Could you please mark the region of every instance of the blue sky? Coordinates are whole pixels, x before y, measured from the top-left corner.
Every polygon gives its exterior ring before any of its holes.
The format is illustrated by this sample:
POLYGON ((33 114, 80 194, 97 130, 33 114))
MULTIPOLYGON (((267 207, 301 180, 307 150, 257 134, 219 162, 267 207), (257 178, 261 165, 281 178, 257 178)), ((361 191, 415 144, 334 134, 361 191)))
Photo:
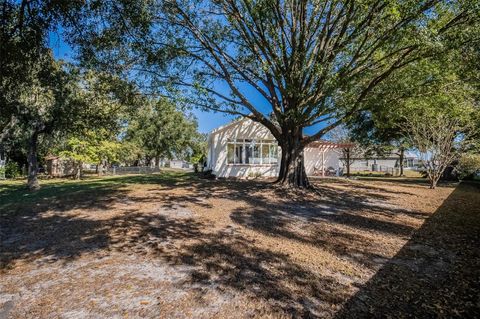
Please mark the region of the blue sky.
MULTIPOLYGON (((219 126, 223 125, 233 120, 236 117, 226 114, 220 113, 208 112, 197 109, 193 109, 192 111, 198 119, 199 129, 200 132, 205 133, 209 132, 215 128, 219 126)), ((54 56, 58 59, 62 59, 70 62, 74 61, 74 53, 72 48, 68 44, 63 41, 61 31, 59 32, 54 32, 50 33, 49 40, 49 47, 53 50, 54 56)))
MULTIPOLYGON (((195 108, 191 111, 198 118, 199 131, 206 134, 215 128, 223 125, 233 120, 235 116, 223 113, 200 110, 195 108)), ((54 56, 58 59, 62 59, 70 62, 74 62, 74 50, 63 40, 61 30, 49 34, 49 45, 53 52, 54 56)), ((257 106, 259 110, 268 110, 269 108, 264 99, 252 88, 246 88, 243 91, 247 96, 252 104, 257 106)), ((313 134, 323 125, 317 125, 317 126, 304 129, 306 134, 313 134)))

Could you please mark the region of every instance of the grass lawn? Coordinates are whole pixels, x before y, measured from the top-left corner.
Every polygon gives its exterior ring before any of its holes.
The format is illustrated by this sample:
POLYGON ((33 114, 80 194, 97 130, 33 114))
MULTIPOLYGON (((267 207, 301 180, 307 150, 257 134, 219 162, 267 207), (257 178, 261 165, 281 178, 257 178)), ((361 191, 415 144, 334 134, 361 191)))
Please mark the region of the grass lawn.
POLYGON ((480 312, 480 183, 449 184, 431 191, 421 179, 377 178, 356 180, 328 179, 315 181, 318 192, 287 191, 260 181, 219 181, 201 180, 189 173, 164 172, 153 175, 134 175, 87 179, 79 182, 62 180, 43 181, 42 189, 34 193, 25 192, 22 182, 0 182, 0 318, 278 318, 301 317, 337 318, 382 317, 472 317, 480 312))

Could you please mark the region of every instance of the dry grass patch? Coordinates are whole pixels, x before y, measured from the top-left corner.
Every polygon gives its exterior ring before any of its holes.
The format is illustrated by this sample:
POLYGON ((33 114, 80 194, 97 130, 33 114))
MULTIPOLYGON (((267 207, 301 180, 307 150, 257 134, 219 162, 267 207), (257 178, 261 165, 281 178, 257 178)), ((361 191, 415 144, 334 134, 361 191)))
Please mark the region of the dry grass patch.
MULTIPOLYGON (((214 181, 200 180, 189 174, 163 172, 157 175, 112 177, 79 182, 51 181, 36 194, 28 194, 16 185, 6 185, 0 188, 1 234, 2 238, 0 296, 0 317, 23 318, 65 317, 70 318, 127 317, 171 318, 322 317, 344 317, 354 314, 367 316, 387 308, 397 315, 412 310, 399 303, 388 305, 386 289, 415 277, 421 282, 430 280, 431 270, 452 277, 450 270, 454 268, 459 279, 464 274, 474 275, 472 268, 478 261, 478 243, 474 237, 480 217, 478 186, 442 187, 433 191, 413 180, 361 180, 325 179, 316 182, 317 193, 285 190, 260 181, 214 181), (456 246, 438 247, 439 238, 447 238, 451 227, 457 231, 459 240, 465 240, 458 225, 463 207, 469 210, 468 237, 472 255, 459 256, 456 246), (473 260, 463 273, 458 273, 458 267, 467 257, 473 260), (407 272, 420 260, 423 268, 414 270, 415 276, 407 272), (455 268, 447 267, 442 256, 450 256, 455 268), (444 225, 440 234, 430 226, 440 222, 444 225), (397 267, 404 267, 399 278, 391 276, 397 267), (416 255, 404 255, 405 248, 411 246, 416 255), (428 249, 418 243, 419 238, 430 243, 428 249)), ((434 307, 413 308, 421 314, 438 314, 434 307)), ((475 308, 466 304, 461 310, 456 302, 455 311, 464 315, 475 308)), ((448 314, 449 300, 444 298, 441 310, 448 314)), ((424 303, 428 304, 429 296, 426 292, 424 303)), ((474 285, 467 280, 465 287, 474 285)), ((421 289, 428 292, 428 284, 421 289)))

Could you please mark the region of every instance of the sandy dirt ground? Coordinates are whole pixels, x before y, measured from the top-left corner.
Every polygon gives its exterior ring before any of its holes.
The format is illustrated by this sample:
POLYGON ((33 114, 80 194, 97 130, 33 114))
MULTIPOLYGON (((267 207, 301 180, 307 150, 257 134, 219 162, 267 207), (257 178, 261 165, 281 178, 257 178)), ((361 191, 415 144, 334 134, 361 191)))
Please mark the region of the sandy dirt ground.
POLYGON ((476 184, 449 185, 433 190, 415 180, 385 179, 360 180, 328 179, 315 181, 316 191, 293 191, 273 186, 263 181, 214 181, 197 179, 190 174, 171 174, 167 177, 160 175, 119 177, 63 183, 50 182, 39 193, 31 195, 17 188, 0 190, 1 225, 0 318, 285 318, 406 317, 410 316, 459 317, 475 314, 480 308, 479 289, 480 188, 476 184))

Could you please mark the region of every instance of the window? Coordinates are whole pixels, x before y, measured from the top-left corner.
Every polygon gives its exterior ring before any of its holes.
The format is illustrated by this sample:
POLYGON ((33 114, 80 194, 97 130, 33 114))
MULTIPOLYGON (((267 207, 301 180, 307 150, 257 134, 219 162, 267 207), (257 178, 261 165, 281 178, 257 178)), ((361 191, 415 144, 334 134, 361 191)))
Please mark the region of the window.
POLYGON ((244 149, 243 145, 240 145, 236 144, 235 147, 235 163, 244 163, 243 149, 244 149))
POLYGON ((251 140, 247 139, 245 141, 245 149, 246 153, 245 162, 247 164, 262 164, 260 153, 261 141, 259 145, 255 140, 251 140))
POLYGON ((269 164, 271 163, 270 154, 270 145, 268 144, 263 144, 262 147, 261 155, 263 162, 263 164, 269 164))
POLYGON ((278 162, 278 146, 275 144, 271 144, 269 145, 270 149, 270 153, 269 157, 270 163, 275 164, 278 162))
POLYGON ((240 164, 244 163, 244 156, 243 152, 244 146, 243 141, 242 143, 234 142, 228 142, 227 147, 227 160, 228 164, 240 164))
POLYGON ((234 155, 235 151, 235 145, 233 143, 229 143, 228 145, 227 143, 227 159, 229 164, 235 163, 234 155))
POLYGON ((263 140, 241 139, 230 140, 227 145, 227 160, 228 164, 276 164, 278 161, 278 147, 276 142, 272 140, 263 140))

